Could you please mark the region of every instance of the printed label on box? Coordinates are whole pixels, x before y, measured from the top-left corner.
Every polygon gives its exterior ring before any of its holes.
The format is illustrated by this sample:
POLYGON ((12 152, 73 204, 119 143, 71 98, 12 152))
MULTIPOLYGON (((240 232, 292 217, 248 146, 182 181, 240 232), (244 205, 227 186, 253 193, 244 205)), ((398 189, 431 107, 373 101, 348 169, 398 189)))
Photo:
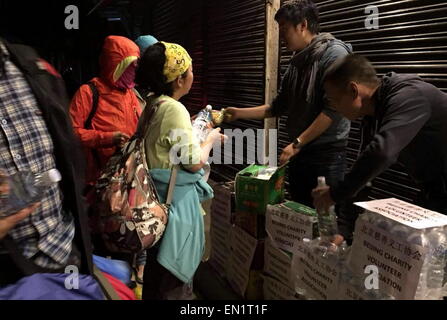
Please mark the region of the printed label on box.
POLYGON ((306 293, 306 297, 318 300, 333 300, 337 298, 340 273, 340 269, 334 262, 324 258, 314 253, 303 243, 297 243, 298 250, 294 255, 294 265, 297 269, 297 287, 304 289, 306 293))
POLYGON ((267 239, 265 247, 265 262, 264 271, 271 276, 282 282, 285 285, 291 288, 294 288, 294 279, 292 279, 292 257, 283 251, 275 247, 271 239, 267 239))
POLYGON ((395 221, 416 229, 422 229, 442 226, 447 225, 447 216, 433 211, 428 210, 406 202, 393 198, 388 199, 376 200, 365 202, 357 202, 356 205, 370 211, 384 216, 395 221))
POLYGON ((244 296, 248 285, 250 269, 258 243, 256 239, 252 237, 240 228, 233 225, 230 238, 230 251, 227 275, 227 277, 233 289, 242 296, 244 296))
POLYGON ((267 276, 265 276, 264 279, 264 298, 267 300, 297 300, 296 296, 295 295, 295 291, 287 286, 278 281, 277 280, 267 276))
POLYGON ((266 218, 266 227, 267 233, 274 242, 278 248, 285 250, 291 253, 295 252, 294 245, 297 241, 302 241, 303 238, 313 239, 314 231, 315 217, 308 216, 300 214, 290 209, 279 206, 268 206, 266 218))
POLYGON ((426 252, 426 249, 418 245, 409 243, 389 233, 366 221, 359 219, 356 224, 355 231, 355 236, 351 251, 350 258, 348 262, 352 271, 357 274, 363 274, 366 266, 371 265, 377 266, 379 273, 379 286, 380 290, 400 300, 410 299, 414 299, 422 267, 426 252))

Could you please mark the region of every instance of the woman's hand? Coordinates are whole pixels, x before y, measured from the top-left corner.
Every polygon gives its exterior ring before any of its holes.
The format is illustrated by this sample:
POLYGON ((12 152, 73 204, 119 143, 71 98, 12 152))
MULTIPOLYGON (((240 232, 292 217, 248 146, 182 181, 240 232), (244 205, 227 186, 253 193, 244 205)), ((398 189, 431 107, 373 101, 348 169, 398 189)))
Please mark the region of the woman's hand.
POLYGON ((219 142, 220 140, 220 143, 225 143, 228 138, 228 137, 220 133, 221 132, 221 128, 215 128, 209 133, 204 145, 208 145, 209 144, 214 145, 214 144, 219 142))

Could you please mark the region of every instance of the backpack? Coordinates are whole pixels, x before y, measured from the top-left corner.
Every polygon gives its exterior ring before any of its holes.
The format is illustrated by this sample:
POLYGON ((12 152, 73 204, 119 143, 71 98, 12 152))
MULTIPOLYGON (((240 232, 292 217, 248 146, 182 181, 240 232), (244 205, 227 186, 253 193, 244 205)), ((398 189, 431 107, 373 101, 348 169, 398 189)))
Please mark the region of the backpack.
POLYGON ((168 213, 176 178, 176 171, 173 170, 169 186, 169 195, 165 204, 161 203, 146 162, 144 138, 150 125, 150 121, 160 105, 152 105, 146 107, 141 117, 136 134, 127 142, 125 146, 111 157, 96 184, 96 197, 95 210, 97 218, 96 224, 106 249, 115 253, 138 253, 155 245, 163 235, 168 219, 168 213))

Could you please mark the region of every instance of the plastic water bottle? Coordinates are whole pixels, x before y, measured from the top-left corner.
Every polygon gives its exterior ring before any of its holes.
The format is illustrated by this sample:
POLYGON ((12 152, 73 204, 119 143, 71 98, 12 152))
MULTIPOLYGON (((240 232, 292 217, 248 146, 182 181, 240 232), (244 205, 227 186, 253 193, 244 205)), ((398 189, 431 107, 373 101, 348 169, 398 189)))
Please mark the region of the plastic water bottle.
POLYGON ((382 230, 388 232, 394 227, 394 222, 390 219, 378 214, 375 214, 375 218, 374 223, 376 225, 382 230))
MULTIPOLYGON (((426 256, 424 259, 420 274, 418 283, 414 299, 417 300, 422 300, 425 298, 427 289, 427 282, 428 268, 430 257, 426 256)), ((408 235, 407 242, 410 244, 414 244, 426 248, 429 246, 429 243, 425 230, 414 230, 408 235)))
POLYGON ((406 226, 400 223, 395 223, 391 228, 389 232, 393 235, 401 239, 406 240, 409 236, 411 233, 409 227, 406 226))
POLYGON ((443 293, 444 271, 446 261, 445 260, 445 255, 447 251, 447 240, 445 232, 443 228, 434 228, 427 232, 427 238, 429 243, 430 249, 430 255, 427 268, 427 288, 425 296, 426 299, 434 300, 438 300, 442 298, 443 293))
POLYGON ((210 131, 213 127, 212 114, 212 106, 208 105, 207 104, 206 108, 200 111, 195 119, 192 124, 193 130, 199 142, 199 144, 202 144, 206 139, 210 131))
MULTIPOLYGON (((320 235, 322 242, 328 242, 330 243, 333 238, 338 232, 337 219, 334 206, 331 206, 327 212, 320 210, 317 211, 318 220, 318 224, 320 235)), ((318 177, 318 187, 327 187, 325 177, 318 177)))
POLYGON ((58 183, 61 179, 61 173, 56 169, 52 169, 50 170, 39 174, 35 174, 29 171, 20 171, 10 176, 6 176, 1 183, 2 187, 2 192, 0 192, 0 216, 7 216, 15 213, 27 207, 36 202, 40 201, 43 197, 48 188, 58 183))

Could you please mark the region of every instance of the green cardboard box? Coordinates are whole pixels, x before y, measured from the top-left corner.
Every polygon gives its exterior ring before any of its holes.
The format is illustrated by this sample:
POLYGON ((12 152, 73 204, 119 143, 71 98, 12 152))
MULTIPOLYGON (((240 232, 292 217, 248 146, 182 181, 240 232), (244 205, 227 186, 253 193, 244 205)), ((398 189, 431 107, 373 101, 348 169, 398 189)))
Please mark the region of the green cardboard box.
POLYGON ((268 166, 256 165, 251 165, 238 173, 236 177, 236 212, 244 212, 265 215, 266 209, 268 204, 276 204, 282 202, 284 197, 285 166, 277 168, 273 175, 268 179, 261 179, 259 174, 261 170, 269 168, 268 166))

